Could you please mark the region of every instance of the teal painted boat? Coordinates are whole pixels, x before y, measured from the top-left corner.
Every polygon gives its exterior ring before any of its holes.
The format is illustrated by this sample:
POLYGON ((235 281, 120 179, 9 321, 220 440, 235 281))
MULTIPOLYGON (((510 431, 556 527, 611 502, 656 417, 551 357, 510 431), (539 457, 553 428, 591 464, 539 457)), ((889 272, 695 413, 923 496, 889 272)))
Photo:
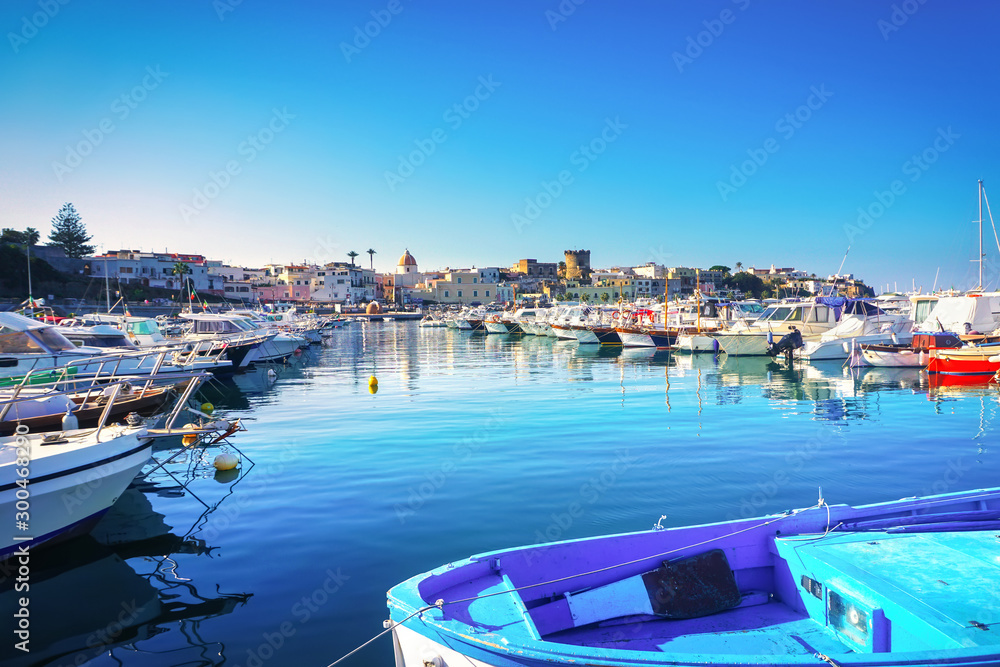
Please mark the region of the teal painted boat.
POLYGON ((752 519, 591 538, 496 551, 467 558, 411 578, 388 591, 388 604, 396 667, 471 665, 486 667, 581 665, 632 667, 659 665, 822 665, 864 667, 1000 665, 1000 487, 854 507, 819 502, 815 507, 752 519))

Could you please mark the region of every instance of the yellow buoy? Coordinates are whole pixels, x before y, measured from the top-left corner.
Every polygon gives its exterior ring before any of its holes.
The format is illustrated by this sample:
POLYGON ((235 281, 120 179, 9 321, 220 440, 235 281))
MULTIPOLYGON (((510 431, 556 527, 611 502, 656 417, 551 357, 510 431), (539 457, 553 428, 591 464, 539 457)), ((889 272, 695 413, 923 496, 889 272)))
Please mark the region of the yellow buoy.
POLYGON ((190 434, 182 436, 182 442, 184 446, 190 446, 196 443, 198 439, 198 436, 194 434, 190 434))
POLYGON ((377 383, 375 384, 370 384, 368 388, 370 393, 374 395, 375 394, 376 394, 378 390, 378 386, 377 383))
POLYGON ((220 454, 215 458, 214 463, 215 468, 221 471, 230 470, 236 467, 238 463, 238 458, 233 454, 228 452, 220 454))
POLYGON ((374 375, 370 377, 368 382, 369 386, 375 385, 379 384, 377 379, 374 375))
POLYGON ((214 410, 214 405, 209 402, 204 402, 200 407, 201 412, 208 414, 212 414, 214 410))

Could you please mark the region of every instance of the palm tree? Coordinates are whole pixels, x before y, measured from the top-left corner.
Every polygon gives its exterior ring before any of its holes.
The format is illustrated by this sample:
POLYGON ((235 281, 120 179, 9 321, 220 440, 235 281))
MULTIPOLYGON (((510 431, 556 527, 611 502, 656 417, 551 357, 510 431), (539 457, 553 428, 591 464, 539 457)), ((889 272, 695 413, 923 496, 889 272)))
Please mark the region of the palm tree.
POLYGON ((735 263, 735 267, 736 273, 741 273, 742 271, 742 263, 738 261, 738 262, 735 263))
POLYGON ((608 303, 610 300, 610 296, 608 292, 603 292, 600 298, 603 303, 608 303))
MULTIPOLYGON (((180 277, 186 276, 188 274, 192 273, 192 271, 188 264, 184 262, 178 261, 172 266, 171 274, 180 277)), ((182 277, 182 281, 180 289, 183 291, 183 286, 186 279, 182 277)))
POLYGON ((358 255, 359 257, 359 253, 356 252, 352 250, 346 254, 350 257, 351 261, 351 265, 354 266, 354 260, 358 255))
POLYGON ((378 253, 373 249, 370 248, 366 251, 368 255, 369 253, 371 265, 370 263, 370 265, 372 270, 373 270, 373 255, 378 253))

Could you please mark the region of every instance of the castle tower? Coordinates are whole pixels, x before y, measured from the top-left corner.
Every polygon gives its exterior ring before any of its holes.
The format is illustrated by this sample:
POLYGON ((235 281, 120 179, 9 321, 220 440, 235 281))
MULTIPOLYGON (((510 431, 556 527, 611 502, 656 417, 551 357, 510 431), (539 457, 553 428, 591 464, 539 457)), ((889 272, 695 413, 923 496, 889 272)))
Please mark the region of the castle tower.
POLYGON ((564 250, 566 268, 565 275, 566 279, 588 281, 591 273, 590 258, 590 250, 564 250))

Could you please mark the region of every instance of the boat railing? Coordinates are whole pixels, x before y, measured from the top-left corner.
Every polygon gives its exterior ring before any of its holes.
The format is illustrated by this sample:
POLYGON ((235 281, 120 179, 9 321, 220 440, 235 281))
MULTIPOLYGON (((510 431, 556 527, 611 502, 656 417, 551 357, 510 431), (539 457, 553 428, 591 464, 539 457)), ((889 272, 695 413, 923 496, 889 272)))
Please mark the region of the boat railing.
MULTIPOLYGON (((58 381, 29 385, 22 384, 15 388, 10 396, 0 397, 0 422, 4 421, 11 408, 19 403, 63 395, 81 399, 77 404, 80 408, 94 401, 100 402, 103 397, 106 401, 96 428, 98 433, 105 424, 112 409, 126 387, 131 388, 136 382, 146 380, 145 385, 137 397, 143 398, 155 379, 166 380, 178 386, 184 383, 184 388, 167 421, 171 426, 193 392, 210 374, 204 371, 180 378, 172 373, 169 378, 149 376, 124 376, 103 380, 99 383, 93 382, 84 389, 78 386, 78 380, 73 380, 70 387, 66 387, 66 383, 58 381), (30 387, 31 393, 22 393, 26 386, 30 387)), ((134 396, 134 392, 130 391, 129 396, 134 396)))

